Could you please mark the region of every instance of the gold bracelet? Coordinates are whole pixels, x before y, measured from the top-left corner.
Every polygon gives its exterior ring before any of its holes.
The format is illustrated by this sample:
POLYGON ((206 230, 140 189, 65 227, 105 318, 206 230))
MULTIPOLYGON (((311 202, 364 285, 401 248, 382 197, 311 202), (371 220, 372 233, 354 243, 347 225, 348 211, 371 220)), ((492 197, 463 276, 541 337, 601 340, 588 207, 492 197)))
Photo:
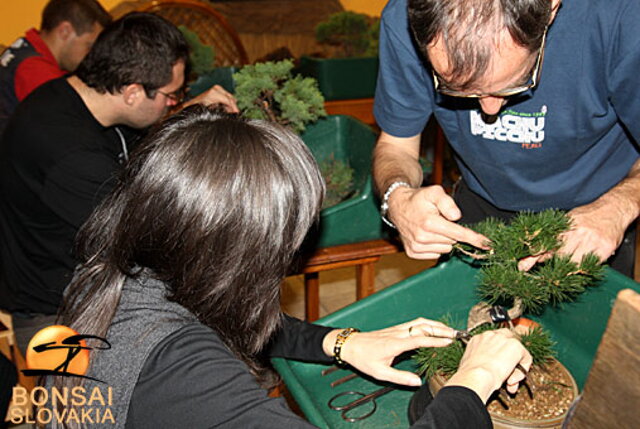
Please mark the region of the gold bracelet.
POLYGON ((351 335, 356 332, 360 332, 360 330, 356 328, 351 327, 345 329, 338 334, 336 340, 333 351, 335 360, 338 365, 343 365, 346 363, 341 359, 341 354, 342 346, 351 335))

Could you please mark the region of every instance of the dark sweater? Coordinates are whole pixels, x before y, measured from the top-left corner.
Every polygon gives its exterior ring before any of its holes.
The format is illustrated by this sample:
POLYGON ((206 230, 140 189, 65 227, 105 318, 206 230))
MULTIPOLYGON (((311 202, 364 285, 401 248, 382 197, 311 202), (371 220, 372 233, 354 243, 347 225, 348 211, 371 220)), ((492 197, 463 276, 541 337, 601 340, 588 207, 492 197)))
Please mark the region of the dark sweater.
MULTIPOLYGON (((262 427, 285 428, 311 427, 310 423, 291 412, 282 398, 269 398, 266 391, 260 387, 244 362, 238 359, 223 343, 215 331, 197 321, 187 310, 175 303, 166 300, 164 283, 144 277, 139 280, 129 279, 125 284, 116 315, 107 336, 113 349, 95 354, 88 375, 104 381, 113 388, 115 427, 138 428, 179 427, 198 428, 224 426, 232 428, 262 427)), ((491 426, 486 410, 476 394, 466 388, 444 388, 414 427, 470 428, 491 426)), ((310 324, 285 316, 281 329, 269 349, 270 355, 310 361, 331 362, 322 349, 322 340, 330 328, 310 324)), ((115 428, 110 423, 104 427, 115 428)))

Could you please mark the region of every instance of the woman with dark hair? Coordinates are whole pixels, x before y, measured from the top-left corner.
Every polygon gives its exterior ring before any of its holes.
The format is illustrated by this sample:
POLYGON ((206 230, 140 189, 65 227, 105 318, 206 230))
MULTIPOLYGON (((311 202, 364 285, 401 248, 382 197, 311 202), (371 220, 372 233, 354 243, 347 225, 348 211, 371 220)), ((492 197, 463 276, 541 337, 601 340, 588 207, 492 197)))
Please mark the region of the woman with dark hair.
MULTIPOLYGON (((269 398, 261 385, 269 385, 269 372, 261 359, 270 355, 320 362, 343 361, 374 377, 404 385, 420 385, 419 376, 390 368, 395 355, 419 347, 448 345, 456 332, 441 323, 420 319, 380 331, 360 332, 309 325, 280 313, 280 285, 305 236, 318 216, 325 188, 315 161, 297 136, 274 124, 222 116, 199 106, 175 115, 147 138, 130 161, 116 189, 91 216, 78 235, 78 253, 82 263, 67 290, 60 321, 80 333, 107 338, 112 348, 92 353, 88 379, 56 377, 47 384, 58 388, 82 385, 87 391, 96 387, 112 389, 111 405, 116 427, 301 427, 309 424, 286 409, 283 399, 269 398)), ((519 342, 503 331, 473 338, 460 370, 428 409, 417 425, 454 424, 460 413, 466 415, 464 422, 489 421, 482 402, 508 378, 512 389, 524 375, 513 369, 518 362, 528 367, 531 359, 519 342)))

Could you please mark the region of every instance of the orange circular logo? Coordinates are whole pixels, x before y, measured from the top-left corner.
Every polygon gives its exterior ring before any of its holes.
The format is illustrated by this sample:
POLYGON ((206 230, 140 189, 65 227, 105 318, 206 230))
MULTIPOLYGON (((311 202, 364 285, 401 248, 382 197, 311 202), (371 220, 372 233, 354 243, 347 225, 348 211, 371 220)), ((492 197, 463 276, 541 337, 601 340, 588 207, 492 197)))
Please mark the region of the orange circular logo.
POLYGON ((27 349, 26 358, 26 364, 29 369, 54 371, 62 374, 66 373, 80 375, 84 375, 88 369, 89 363, 89 352, 86 343, 76 331, 66 326, 60 325, 53 325, 40 330, 30 341, 27 349))

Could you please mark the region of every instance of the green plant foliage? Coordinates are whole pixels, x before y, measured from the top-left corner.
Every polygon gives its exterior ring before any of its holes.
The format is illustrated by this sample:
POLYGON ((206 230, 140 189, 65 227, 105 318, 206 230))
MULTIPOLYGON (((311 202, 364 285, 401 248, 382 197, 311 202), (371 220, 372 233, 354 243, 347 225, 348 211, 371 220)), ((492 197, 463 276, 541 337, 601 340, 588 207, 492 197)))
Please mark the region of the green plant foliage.
POLYGON ((347 164, 339 160, 335 160, 332 156, 320 164, 321 173, 325 180, 326 186, 326 194, 323 202, 322 209, 333 206, 350 197, 353 193, 353 180, 354 170, 347 164))
POLYGON ((190 50, 189 60, 192 72, 198 76, 204 74, 211 72, 215 69, 215 52, 212 46, 203 44, 198 35, 183 25, 180 25, 179 28, 186 40, 189 46, 190 50))
POLYGON ((373 21, 368 31, 369 45, 364 55, 367 56, 378 56, 379 46, 380 23, 380 19, 376 17, 373 21))
MULTIPOLYGON (((425 376, 427 379, 433 376, 437 373, 447 376, 451 375, 458 370, 466 346, 462 340, 456 340, 448 346, 444 347, 422 348, 418 349, 412 357, 418 369, 418 373, 425 376)), ((544 365, 550 358, 555 357, 556 353, 554 349, 555 343, 551 339, 550 334, 539 326, 518 337, 522 344, 529 352, 533 359, 533 364, 538 365, 544 365)), ((485 324, 475 329, 471 332, 472 336, 478 335, 484 332, 502 328, 494 324, 485 324)), ((450 321, 445 319, 443 323, 450 325, 450 321)))
POLYGON ((369 55, 377 55, 377 42, 379 34, 379 20, 372 20, 366 15, 349 11, 344 11, 330 15, 328 19, 318 24, 315 29, 316 35, 316 40, 320 43, 341 47, 343 57, 355 57, 369 55))
POLYGON ((559 235, 571 227, 570 219, 564 212, 556 210, 547 210, 539 213, 523 212, 515 217, 509 225, 495 219, 488 219, 473 226, 474 230, 488 237, 491 241, 489 251, 475 249, 467 245, 456 246, 457 251, 476 258, 482 262, 479 291, 480 295, 490 303, 511 305, 517 297, 521 300, 525 312, 539 312, 548 304, 555 304, 573 299, 587 287, 596 284, 603 276, 603 266, 599 264, 597 257, 592 254, 586 255, 580 264, 573 263, 568 256, 555 255, 546 261, 535 265, 532 269, 526 272, 518 270, 518 262, 525 257, 539 255, 557 250, 561 244, 559 235))
POLYGON ((239 108, 246 117, 254 119, 270 120, 289 127, 298 133, 303 132, 307 124, 315 122, 321 117, 326 116, 326 112, 324 108, 324 99, 318 88, 317 81, 311 77, 292 76, 293 61, 288 60, 277 62, 269 62, 246 66, 233 75, 235 83, 235 94, 239 108))
POLYGON ((418 368, 418 373, 425 376, 428 379, 438 373, 445 375, 451 375, 457 371, 465 349, 463 344, 460 340, 456 340, 451 344, 445 347, 433 348, 419 348, 412 357, 418 368))
POLYGON ((555 357, 556 355, 554 348, 556 344, 551 338, 548 332, 543 329, 539 326, 537 326, 521 336, 520 340, 524 347, 528 350, 532 357, 534 365, 544 365, 551 357, 555 357))

